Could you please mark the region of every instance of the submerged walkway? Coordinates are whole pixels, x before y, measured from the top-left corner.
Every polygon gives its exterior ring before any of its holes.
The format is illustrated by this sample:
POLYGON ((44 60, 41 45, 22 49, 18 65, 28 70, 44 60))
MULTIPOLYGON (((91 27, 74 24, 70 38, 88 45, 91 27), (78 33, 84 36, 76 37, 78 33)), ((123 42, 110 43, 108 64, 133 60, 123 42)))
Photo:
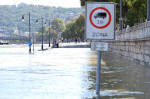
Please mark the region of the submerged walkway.
POLYGON ((81 42, 79 43, 72 42, 68 43, 59 43, 59 48, 90 48, 90 43, 88 42, 81 42))

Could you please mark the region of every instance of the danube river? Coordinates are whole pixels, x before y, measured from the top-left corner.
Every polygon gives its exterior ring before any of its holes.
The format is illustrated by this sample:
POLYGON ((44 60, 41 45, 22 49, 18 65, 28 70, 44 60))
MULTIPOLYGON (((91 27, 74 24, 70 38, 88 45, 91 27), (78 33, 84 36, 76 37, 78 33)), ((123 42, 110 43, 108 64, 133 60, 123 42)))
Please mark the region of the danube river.
MULTIPOLYGON (((131 61, 120 56, 118 56, 109 52, 102 53, 101 81, 101 87, 100 96, 96 96, 96 67, 97 56, 96 52, 92 51, 88 48, 57 48, 49 49, 44 51, 40 51, 40 45, 35 45, 35 51, 31 53, 28 52, 28 45, 1 45, 0 48, 0 99, 149 99, 150 95, 150 68, 131 61)), ((48 47, 48 45, 44 45, 44 48, 48 47)))

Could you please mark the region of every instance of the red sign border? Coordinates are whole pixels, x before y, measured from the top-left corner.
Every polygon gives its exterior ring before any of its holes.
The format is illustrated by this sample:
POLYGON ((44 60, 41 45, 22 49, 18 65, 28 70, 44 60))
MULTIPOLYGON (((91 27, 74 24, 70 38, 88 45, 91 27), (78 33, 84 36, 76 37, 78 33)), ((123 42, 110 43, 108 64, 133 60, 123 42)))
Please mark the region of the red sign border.
POLYGON ((90 14, 90 21, 92 25, 96 28, 101 29, 105 28, 110 24, 111 20, 111 15, 109 11, 107 11, 109 10, 103 7, 98 7, 94 9, 93 9, 91 13, 90 14), (92 19, 92 15, 96 10, 100 9, 105 10, 108 14, 109 16, 109 20, 107 24, 103 26, 97 26, 93 23, 92 19))

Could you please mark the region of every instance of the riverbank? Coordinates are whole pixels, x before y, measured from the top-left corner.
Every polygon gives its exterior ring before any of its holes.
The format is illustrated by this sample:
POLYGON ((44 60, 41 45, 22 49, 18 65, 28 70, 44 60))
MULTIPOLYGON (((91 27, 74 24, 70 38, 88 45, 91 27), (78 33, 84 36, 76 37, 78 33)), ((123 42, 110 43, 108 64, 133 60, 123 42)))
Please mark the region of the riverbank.
POLYGON ((81 42, 79 43, 72 42, 68 43, 59 43, 59 48, 90 48, 90 43, 88 42, 81 42))

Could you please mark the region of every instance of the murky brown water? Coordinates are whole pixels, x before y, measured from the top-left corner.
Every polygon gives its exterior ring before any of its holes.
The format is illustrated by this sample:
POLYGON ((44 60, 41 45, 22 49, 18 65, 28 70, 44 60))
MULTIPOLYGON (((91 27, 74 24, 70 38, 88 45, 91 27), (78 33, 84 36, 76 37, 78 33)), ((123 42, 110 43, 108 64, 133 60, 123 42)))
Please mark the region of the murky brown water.
MULTIPOLYGON (((130 60, 124 58, 111 53, 105 53, 107 52, 103 53, 102 58, 105 63, 106 64, 102 65, 101 72, 101 91, 100 98, 103 99, 149 99, 150 95, 150 68, 148 67, 143 66, 130 60)), ((94 72, 92 74, 96 75, 94 72)), ((95 81, 95 78, 92 79, 95 81)), ((93 89, 95 89, 94 87, 93 85, 93 89)))
POLYGON ((40 46, 35 45, 35 52, 31 54, 28 53, 28 49, 27 45, 5 45, 0 47, 0 90, 0 99, 60 99, 103 99, 149 99, 150 95, 150 68, 148 67, 142 66, 137 63, 131 61, 111 53, 103 53, 102 57, 101 78, 101 88, 100 97, 96 96, 96 90, 95 86, 96 82, 96 52, 91 51, 89 48, 73 48, 65 49, 67 48, 59 49, 50 49, 47 51, 36 51, 40 49, 40 46))

